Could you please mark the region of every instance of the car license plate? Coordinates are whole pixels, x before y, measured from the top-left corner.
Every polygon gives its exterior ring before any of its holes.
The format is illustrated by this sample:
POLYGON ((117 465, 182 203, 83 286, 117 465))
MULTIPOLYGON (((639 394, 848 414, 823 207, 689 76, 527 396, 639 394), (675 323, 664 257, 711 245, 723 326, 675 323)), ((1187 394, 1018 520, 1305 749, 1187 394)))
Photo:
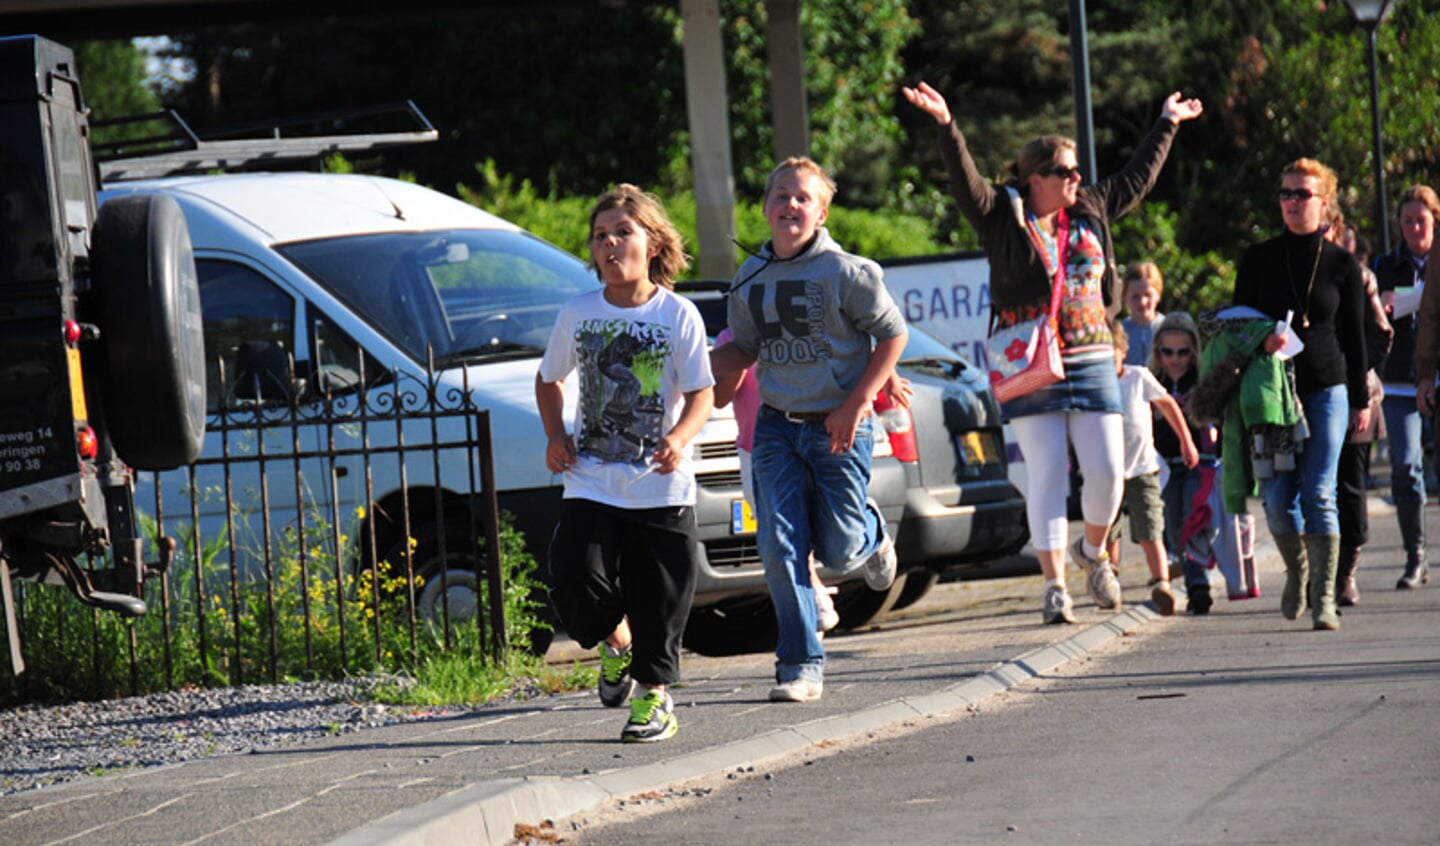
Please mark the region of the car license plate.
POLYGON ((732 534, 748 534, 757 532, 757 523, 752 509, 747 501, 743 499, 732 500, 732 534))
POLYGON ((963 432, 956 440, 962 460, 968 466, 987 466, 1001 463, 1003 451, 992 432, 963 432))

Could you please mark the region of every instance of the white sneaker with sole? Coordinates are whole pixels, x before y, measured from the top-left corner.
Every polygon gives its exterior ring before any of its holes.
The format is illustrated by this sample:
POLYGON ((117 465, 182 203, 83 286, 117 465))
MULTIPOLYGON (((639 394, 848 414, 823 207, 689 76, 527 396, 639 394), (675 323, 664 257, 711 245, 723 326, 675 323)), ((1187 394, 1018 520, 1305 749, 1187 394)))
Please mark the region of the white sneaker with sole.
POLYGON ((886 591, 892 586, 896 578, 898 562, 893 541, 887 531, 883 536, 879 547, 864 564, 864 576, 867 586, 876 591, 886 591))
POLYGON ((797 678, 777 685, 770 690, 768 699, 772 702, 795 702, 799 703, 815 701, 821 699, 823 688, 822 683, 802 678, 797 678))
POLYGON ((1119 610, 1123 607, 1120 585, 1110 565, 1108 555, 1103 548, 1097 557, 1091 558, 1083 552, 1084 537, 1078 539, 1070 548, 1071 559, 1086 573, 1087 591, 1100 608, 1119 610))
POLYGON ((1059 585, 1054 585, 1047 588, 1042 598, 1042 619, 1045 624, 1074 624, 1076 621, 1073 615, 1073 601, 1065 588, 1059 585))

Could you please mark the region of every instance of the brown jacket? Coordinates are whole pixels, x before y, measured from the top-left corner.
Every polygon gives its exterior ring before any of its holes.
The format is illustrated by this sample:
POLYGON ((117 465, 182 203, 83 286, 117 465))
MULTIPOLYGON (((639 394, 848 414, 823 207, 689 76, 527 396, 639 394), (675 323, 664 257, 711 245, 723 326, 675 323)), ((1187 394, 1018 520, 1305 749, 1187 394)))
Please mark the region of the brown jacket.
MULTIPOLYGON (((947 168, 950 189, 961 212, 976 231, 989 261, 989 290, 993 313, 1035 303, 1048 305, 1051 292, 1051 279, 1025 228, 1017 220, 1003 186, 989 183, 979 172, 955 122, 939 128, 939 149, 947 168)), ((1154 185, 1176 133, 1178 125, 1162 116, 1137 146, 1129 161, 1120 171, 1092 185, 1081 186, 1070 216, 1087 220, 1101 236, 1107 264, 1102 286, 1108 317, 1114 319, 1123 304, 1119 279, 1114 268, 1114 255, 1109 222, 1136 207, 1154 185)))
POLYGON ((1425 284, 1419 309, 1415 351, 1416 358, 1417 383, 1434 382, 1437 370, 1437 361, 1440 357, 1440 238, 1433 243, 1426 263, 1425 284))

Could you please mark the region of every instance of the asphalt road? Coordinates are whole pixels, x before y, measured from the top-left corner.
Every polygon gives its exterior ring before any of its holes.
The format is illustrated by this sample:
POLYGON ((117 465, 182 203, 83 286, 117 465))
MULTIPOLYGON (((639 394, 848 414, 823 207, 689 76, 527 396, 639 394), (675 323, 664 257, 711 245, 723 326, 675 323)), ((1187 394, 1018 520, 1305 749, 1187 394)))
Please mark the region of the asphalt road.
POLYGON ((609 844, 905 844, 1095 842, 1114 844, 1435 843, 1440 786, 1440 588, 1395 592, 1400 554, 1393 518, 1383 506, 1372 516, 1374 533, 1359 572, 1363 603, 1345 612, 1340 633, 1312 632, 1308 619, 1288 623, 1278 612, 1278 589, 1257 601, 1221 605, 1209 616, 1162 619, 1004 693, 979 710, 920 727, 902 727, 874 738, 809 749, 782 765, 740 770, 616 804, 559 823, 565 842, 582 846, 609 844))

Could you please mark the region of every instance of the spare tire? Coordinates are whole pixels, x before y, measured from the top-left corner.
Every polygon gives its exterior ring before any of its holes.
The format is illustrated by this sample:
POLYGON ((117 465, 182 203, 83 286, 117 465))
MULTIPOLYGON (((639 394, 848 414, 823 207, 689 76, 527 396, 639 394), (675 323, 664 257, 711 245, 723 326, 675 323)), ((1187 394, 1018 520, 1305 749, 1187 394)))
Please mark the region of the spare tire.
POLYGON ((114 196, 101 206, 95 225, 92 258, 103 354, 101 377, 105 423, 117 454, 128 464, 139 470, 167 470, 193 462, 200 453, 205 432, 206 392, 202 314, 192 246, 183 213, 175 199, 158 193, 114 196))

